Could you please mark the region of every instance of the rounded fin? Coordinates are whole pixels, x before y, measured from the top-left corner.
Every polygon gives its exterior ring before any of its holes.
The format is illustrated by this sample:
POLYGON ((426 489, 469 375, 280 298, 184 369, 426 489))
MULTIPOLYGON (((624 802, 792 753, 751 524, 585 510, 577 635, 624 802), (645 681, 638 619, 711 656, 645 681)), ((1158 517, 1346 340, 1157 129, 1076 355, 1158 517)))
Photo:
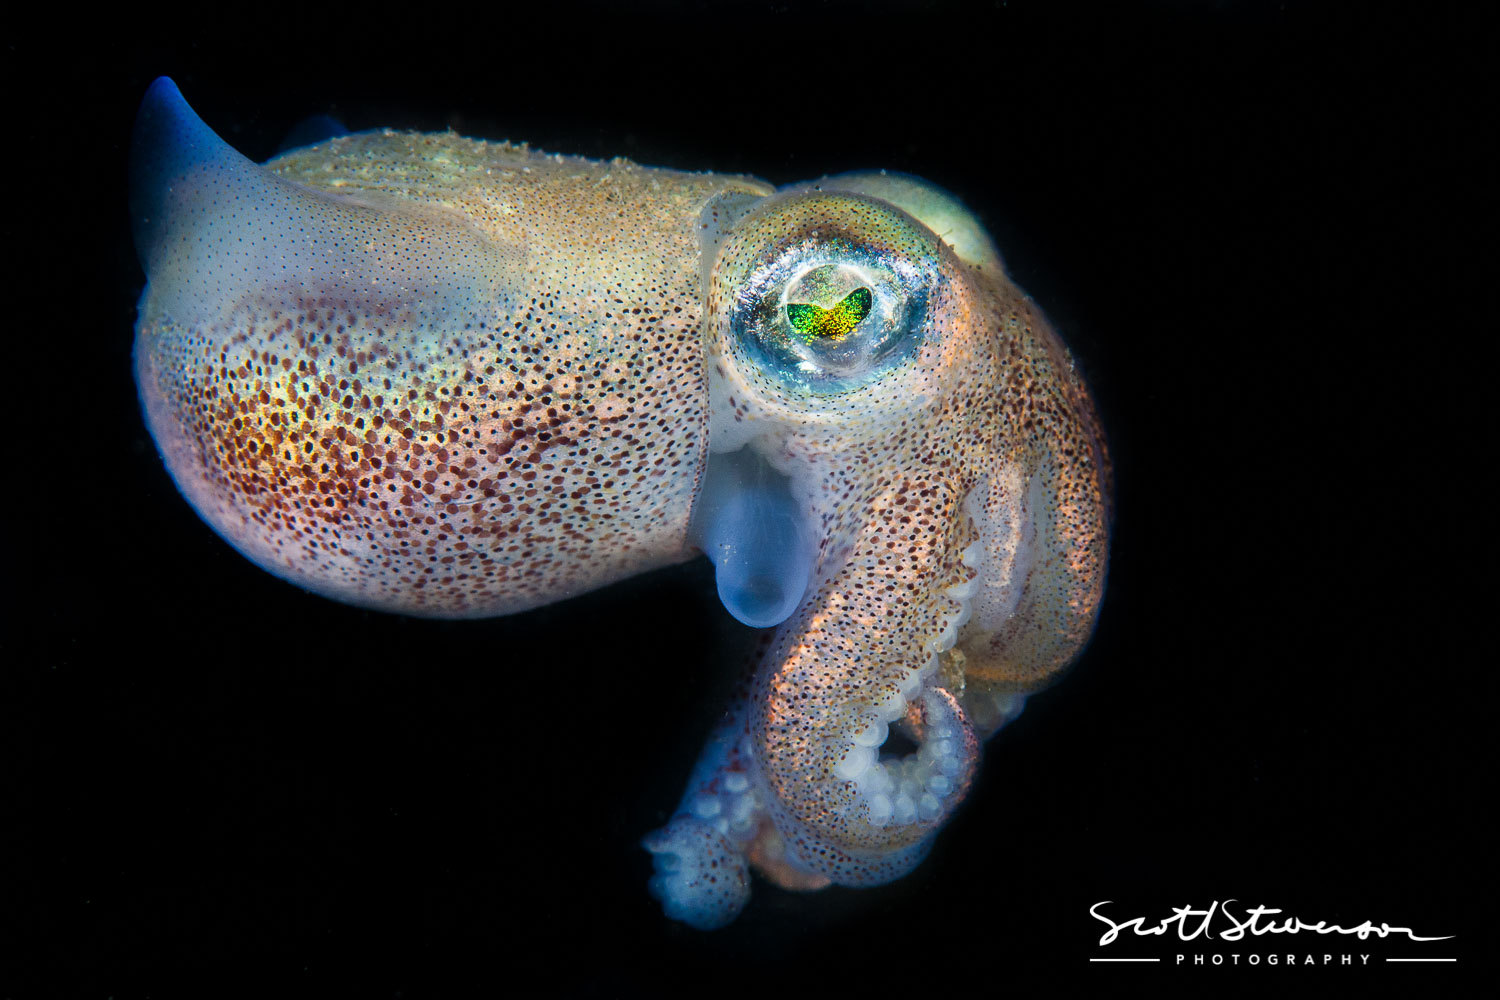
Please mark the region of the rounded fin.
POLYGON ((278 154, 349 135, 349 129, 336 119, 328 115, 318 114, 304 119, 294 126, 284 138, 278 148, 278 154))

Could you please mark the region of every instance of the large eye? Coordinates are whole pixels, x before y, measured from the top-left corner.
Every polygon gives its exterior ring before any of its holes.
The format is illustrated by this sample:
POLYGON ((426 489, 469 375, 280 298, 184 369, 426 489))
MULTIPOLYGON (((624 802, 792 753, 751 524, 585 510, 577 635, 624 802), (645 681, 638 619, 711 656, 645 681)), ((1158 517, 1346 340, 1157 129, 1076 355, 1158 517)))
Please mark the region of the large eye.
MULTIPOLYGON (((787 385, 822 394, 846 391, 866 384, 913 355, 928 332, 927 300, 936 272, 936 261, 924 245, 890 239, 884 225, 868 241, 825 217, 816 227, 785 233, 769 247, 738 288, 730 306, 729 328, 738 346, 765 373, 787 385)), ((871 215, 896 215, 866 202, 854 202, 864 223, 871 215)))

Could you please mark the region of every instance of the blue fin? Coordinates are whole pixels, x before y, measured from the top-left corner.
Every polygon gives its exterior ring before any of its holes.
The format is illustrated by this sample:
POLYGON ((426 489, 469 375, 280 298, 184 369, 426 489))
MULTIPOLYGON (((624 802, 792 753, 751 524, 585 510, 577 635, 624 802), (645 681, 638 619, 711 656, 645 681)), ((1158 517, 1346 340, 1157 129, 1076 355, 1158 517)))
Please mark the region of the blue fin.
POLYGON ((231 176, 255 170, 255 165, 225 143, 197 117, 171 79, 164 76, 155 80, 146 92, 138 112, 131 144, 129 204, 134 242, 143 268, 150 275, 157 251, 165 239, 176 189, 174 182, 193 172, 195 168, 231 176))
POLYGON ((254 163, 230 147, 196 116, 172 81, 164 77, 153 82, 141 105, 131 149, 130 208, 137 251, 148 278, 150 293, 143 301, 142 323, 172 322, 186 327, 259 321, 312 308, 334 308, 356 314, 398 317, 412 331, 486 311, 519 284, 515 250, 486 238, 458 214, 421 214, 374 191, 341 195, 296 183, 254 163))
POLYGON ((292 128, 282 141, 277 150, 278 154, 291 150, 320 143, 330 139, 342 137, 350 134, 349 130, 339 121, 331 116, 319 114, 304 119, 292 128))

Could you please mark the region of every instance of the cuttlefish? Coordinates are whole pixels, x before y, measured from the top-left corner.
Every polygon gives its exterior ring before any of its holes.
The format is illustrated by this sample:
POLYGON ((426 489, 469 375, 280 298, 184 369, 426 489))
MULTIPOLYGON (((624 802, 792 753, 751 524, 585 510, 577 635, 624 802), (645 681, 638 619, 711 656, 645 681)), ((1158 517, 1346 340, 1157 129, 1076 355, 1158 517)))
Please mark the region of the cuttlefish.
POLYGON ((1094 627, 1106 577, 1110 465, 1085 380, 1040 311, 1008 278, 989 236, 953 196, 906 174, 853 173, 777 188, 756 179, 545 154, 521 145, 386 130, 327 138, 256 165, 216 137, 165 77, 147 91, 133 136, 131 206, 135 242, 149 282, 139 305, 135 370, 148 426, 181 493, 224 540, 271 573, 327 597, 384 612, 455 619, 514 614, 706 553, 726 610, 765 633, 758 658, 697 764, 675 816, 643 841, 655 860, 651 889, 671 917, 703 929, 726 925, 748 902, 751 869, 789 889, 885 884, 913 869, 966 794, 985 740, 1078 655, 1094 627))

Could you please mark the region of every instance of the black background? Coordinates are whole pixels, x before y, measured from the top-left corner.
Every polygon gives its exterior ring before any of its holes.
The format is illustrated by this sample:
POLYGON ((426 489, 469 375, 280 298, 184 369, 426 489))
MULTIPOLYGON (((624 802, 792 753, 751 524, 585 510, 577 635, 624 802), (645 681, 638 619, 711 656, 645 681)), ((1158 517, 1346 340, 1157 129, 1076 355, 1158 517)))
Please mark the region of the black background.
POLYGON ((1461 188, 1469 136, 1494 130, 1472 26, 1400 5, 1016 4, 643 7, 631 12, 566 5, 521 17, 436 6, 322 21, 294 9, 199 25, 78 23, 16 34, 7 56, 13 299, 6 486, 11 530, 4 741, 8 827, 0 995, 223 995, 231 983, 371 996, 427 996, 448 983, 601 995, 799 992, 813 986, 999 994, 1020 984, 1276 991, 1312 984, 1452 991, 1457 975, 1491 967, 1494 921, 1479 905, 1493 887, 1493 761, 1484 722, 1493 656, 1472 649, 1495 594, 1485 538, 1490 497, 1469 478, 1494 462, 1480 349, 1494 320, 1465 321, 1456 309, 1493 238, 1461 188), (794 895, 757 882, 749 908, 731 928, 705 935, 666 921, 644 888, 650 865, 637 840, 666 819, 725 692, 744 632, 719 607, 703 560, 512 619, 447 624, 363 612, 308 595, 254 567, 218 539, 176 493, 141 422, 129 365, 135 303, 144 282, 129 242, 124 159, 136 103, 157 74, 171 74, 202 118, 243 153, 264 160, 301 117, 327 112, 356 130, 385 126, 524 140, 549 151, 757 175, 778 185, 842 170, 885 167, 919 174, 962 196, 995 236, 1014 278, 1047 309, 1094 386, 1117 467, 1117 519, 1109 588, 1094 642, 1072 672, 991 742, 973 796, 918 872, 886 888, 794 895), (1222 945, 1146 939, 1101 950, 1090 904, 1153 920, 1218 899, 1280 906, 1311 921, 1387 921, 1456 940, 1421 946, 1325 939, 1222 945), (1371 953, 1369 969, 1174 968, 1175 953, 1371 953), (1159 967, 1089 964, 1108 954, 1165 955, 1159 967), (1459 956, 1459 965, 1389 966, 1399 954, 1459 956))

